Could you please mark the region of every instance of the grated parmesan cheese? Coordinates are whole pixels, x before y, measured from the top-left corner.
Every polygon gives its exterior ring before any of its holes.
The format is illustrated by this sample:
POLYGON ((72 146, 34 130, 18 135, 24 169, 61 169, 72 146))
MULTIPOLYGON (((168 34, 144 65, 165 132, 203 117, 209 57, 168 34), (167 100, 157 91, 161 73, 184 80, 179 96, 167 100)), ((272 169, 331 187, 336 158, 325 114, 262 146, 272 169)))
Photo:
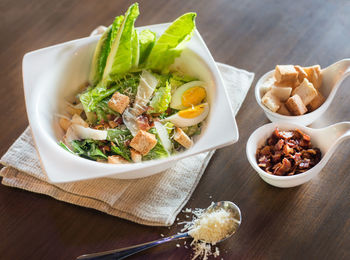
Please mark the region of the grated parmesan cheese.
POLYGON ((204 214, 199 218, 195 220, 193 225, 191 229, 187 232, 196 240, 201 240, 214 245, 221 240, 227 237, 227 236, 235 225, 235 220, 230 212, 223 209, 204 214))
MULTIPOLYGON (((181 212, 186 213, 192 213, 193 217, 192 221, 184 221, 177 224, 184 224, 184 228, 180 231, 182 232, 187 231, 194 239, 191 244, 194 254, 191 260, 200 259, 207 260, 209 256, 213 256, 215 258, 220 256, 220 252, 218 247, 212 248, 212 245, 214 245, 218 242, 227 237, 227 235, 231 233, 232 229, 236 228, 238 221, 234 217, 231 212, 227 211, 223 209, 207 212, 203 209, 199 209, 197 208, 193 210, 187 208, 181 212)), ((189 216, 185 215, 186 219, 189 216)))

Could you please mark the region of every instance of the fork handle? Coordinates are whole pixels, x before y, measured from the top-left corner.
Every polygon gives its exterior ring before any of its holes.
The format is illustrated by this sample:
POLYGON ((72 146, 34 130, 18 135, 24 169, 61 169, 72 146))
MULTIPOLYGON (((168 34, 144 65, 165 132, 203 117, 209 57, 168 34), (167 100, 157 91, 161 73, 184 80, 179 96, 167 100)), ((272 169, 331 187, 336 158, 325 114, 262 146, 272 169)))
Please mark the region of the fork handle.
POLYGON ((76 258, 78 260, 112 260, 123 259, 134 254, 155 246, 168 242, 181 239, 185 239, 189 237, 190 237, 188 233, 181 233, 176 235, 175 235, 157 240, 129 247, 113 250, 102 252, 82 255, 76 258))

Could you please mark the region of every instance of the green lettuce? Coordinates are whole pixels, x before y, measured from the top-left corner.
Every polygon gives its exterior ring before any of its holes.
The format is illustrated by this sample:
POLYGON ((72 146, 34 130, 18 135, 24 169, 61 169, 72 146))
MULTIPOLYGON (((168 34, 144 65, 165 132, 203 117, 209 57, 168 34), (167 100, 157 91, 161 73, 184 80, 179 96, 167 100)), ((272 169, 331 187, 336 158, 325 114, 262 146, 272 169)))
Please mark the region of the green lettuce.
POLYGON ((62 148, 71 153, 75 154, 66 144, 61 141, 60 140, 59 144, 62 148))
POLYGON ((155 135, 157 139, 157 143, 155 147, 146 155, 141 159, 145 160, 151 160, 165 158, 169 156, 169 154, 162 144, 160 139, 155 128, 151 128, 148 132, 153 134, 155 135))
POLYGON ((164 125, 164 126, 166 129, 169 135, 169 137, 172 133, 175 127, 175 126, 174 124, 170 122, 166 122, 164 125))
POLYGON ((199 123, 199 124, 187 127, 182 127, 182 129, 185 133, 186 134, 190 137, 195 135, 199 135, 201 132, 201 123, 199 123))
POLYGON ((118 113, 111 109, 108 105, 108 100, 106 99, 104 99, 97 104, 96 109, 96 114, 98 122, 99 123, 101 123, 103 120, 104 122, 108 121, 107 115, 109 114, 114 115, 118 115, 118 113))
POLYGON ((111 47, 111 50, 108 56, 103 76, 103 80, 106 81, 112 75, 121 75, 127 73, 132 67, 132 58, 133 54, 132 41, 134 34, 134 24, 139 14, 138 4, 135 3, 129 7, 126 13, 123 21, 119 28, 114 41, 111 47))
POLYGON ((110 51, 111 47, 116 35, 116 33, 120 26, 125 16, 119 16, 115 18, 113 23, 103 34, 99 40, 95 49, 91 65, 90 73, 89 78, 89 82, 94 86, 101 80, 105 67, 108 55, 110 51))
POLYGON ((139 60, 139 64, 140 64, 144 63, 151 51, 155 43, 156 38, 156 34, 148 29, 141 31, 139 35, 139 45, 140 51, 139 60))
POLYGON ((149 112, 147 113, 161 113, 167 110, 171 101, 171 85, 166 81, 164 86, 157 89, 151 101, 150 100, 150 105, 151 109, 147 111, 149 112))
POLYGON ((98 141, 90 139, 86 139, 84 140, 75 140, 71 142, 71 145, 73 149, 74 153, 75 153, 80 156, 91 160, 104 159, 108 160, 108 158, 98 147, 100 143, 100 141, 98 141))
POLYGON ((122 129, 114 128, 116 129, 111 129, 107 130, 107 140, 113 142, 111 146, 111 149, 112 153, 119 155, 126 159, 126 160, 131 161, 131 156, 130 151, 125 142, 132 139, 133 137, 128 129, 122 129))
POLYGON ((139 77, 140 79, 139 73, 129 73, 120 78, 113 83, 113 85, 108 88, 100 82, 96 87, 88 90, 82 94, 81 94, 79 98, 83 106, 85 112, 87 113, 95 111, 98 103, 118 91, 123 94, 128 95, 132 100, 136 95, 137 89, 139 82, 139 77))
POLYGON ((139 44, 139 38, 138 33, 134 28, 132 39, 132 66, 133 68, 137 68, 139 64, 139 57, 140 53, 139 44))
POLYGON ((196 13, 186 13, 174 21, 166 30, 160 37, 156 42, 149 55, 146 62, 146 68, 152 69, 152 70, 165 73, 169 71, 169 67, 174 61, 176 57, 180 56, 181 53, 185 45, 191 38, 195 29, 195 21, 196 13))

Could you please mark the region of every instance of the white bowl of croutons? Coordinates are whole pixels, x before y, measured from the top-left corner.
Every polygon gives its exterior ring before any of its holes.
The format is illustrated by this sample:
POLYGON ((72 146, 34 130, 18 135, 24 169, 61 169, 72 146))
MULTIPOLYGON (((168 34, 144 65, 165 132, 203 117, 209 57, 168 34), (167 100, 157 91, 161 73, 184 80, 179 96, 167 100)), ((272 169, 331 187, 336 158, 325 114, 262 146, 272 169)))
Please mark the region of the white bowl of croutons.
POLYGON ((323 114, 327 107, 323 105, 325 102, 325 92, 323 88, 323 74, 319 65, 308 67, 303 67, 291 65, 277 65, 275 70, 270 71, 261 77, 256 85, 255 92, 256 99, 259 105, 264 111, 266 115, 272 122, 281 121, 288 121, 304 125, 308 125, 312 123, 323 114))
POLYGON ((350 75, 350 59, 343 59, 332 64, 326 68, 321 70, 320 66, 316 65, 308 67, 304 67, 291 65, 277 65, 275 69, 264 74, 257 83, 255 89, 255 96, 259 105, 264 111, 266 115, 272 122, 281 121, 287 121, 291 123, 295 123, 307 126, 311 124, 321 116, 326 111, 333 99, 338 88, 346 77, 350 75))

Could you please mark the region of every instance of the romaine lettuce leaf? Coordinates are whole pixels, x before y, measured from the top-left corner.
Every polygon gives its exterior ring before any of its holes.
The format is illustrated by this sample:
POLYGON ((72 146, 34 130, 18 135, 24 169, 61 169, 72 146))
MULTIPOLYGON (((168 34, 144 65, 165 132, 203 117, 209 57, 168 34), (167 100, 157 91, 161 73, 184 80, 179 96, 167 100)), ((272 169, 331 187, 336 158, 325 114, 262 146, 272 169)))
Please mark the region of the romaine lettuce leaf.
POLYGON ((171 101, 171 85, 166 81, 164 86, 157 89, 151 101, 150 102, 151 109, 147 111, 149 112, 147 113, 161 113, 167 110, 171 101))
POLYGON ((156 34, 148 29, 144 30, 139 33, 139 46, 140 50, 139 63, 140 64, 144 63, 151 51, 155 43, 156 38, 156 34))
POLYGON ((185 45, 191 38, 195 29, 195 21, 196 13, 186 13, 174 21, 166 30, 160 37, 156 42, 146 62, 146 67, 156 71, 165 73, 169 71, 169 67, 174 61, 176 57, 180 56, 181 53, 185 45))
POLYGON ((106 155, 98 148, 99 141, 89 139, 85 139, 85 140, 78 141, 80 140, 75 140, 71 142, 71 146, 73 147, 73 151, 78 155, 85 158, 92 160, 103 159, 108 159, 106 155))
POLYGON ((121 16, 116 17, 112 25, 111 30, 111 34, 109 46, 109 52, 110 50, 110 49, 116 37, 118 31, 124 19, 124 17, 123 15, 119 15, 121 16))
POLYGON ((94 55, 92 60, 89 78, 89 81, 91 85, 95 86, 102 78, 106 63, 109 52, 110 52, 111 46, 115 38, 117 30, 118 30, 125 16, 119 16, 115 18, 113 23, 103 34, 99 40, 95 49, 94 55))
POLYGON ((139 73, 130 73, 125 75, 113 83, 116 85, 113 85, 108 88, 104 85, 102 81, 94 88, 88 90, 82 94, 81 94, 79 98, 83 106, 85 113, 89 113, 90 112, 95 111, 97 104, 104 99, 110 96, 117 91, 123 94, 127 95, 132 99, 135 97, 140 78, 139 73))
POLYGON ((175 126, 174 124, 170 122, 166 122, 164 125, 164 126, 166 129, 169 135, 169 137, 172 133, 175 127, 175 126))
POLYGON ((132 139, 133 136, 131 134, 129 130, 125 129, 121 129, 115 128, 116 129, 111 129, 107 130, 107 140, 113 142, 111 146, 111 151, 115 154, 119 155, 126 159, 126 160, 131 161, 131 158, 130 151, 126 145, 125 142, 132 139))
POLYGON ((105 99, 96 104, 98 105, 96 107, 96 112, 98 123, 101 123, 102 119, 105 122, 109 121, 108 120, 107 115, 109 114, 113 115, 117 115, 118 113, 110 108, 109 108, 108 104, 108 100, 106 99, 105 99))
POLYGON ((62 148, 69 152, 73 154, 75 154, 66 144, 61 141, 60 140, 59 144, 62 148))
POLYGON ((134 28, 133 32, 132 41, 132 68, 137 68, 139 64, 139 57, 140 53, 139 44, 139 37, 138 33, 134 28))
POLYGON ((132 57, 133 51, 132 46, 132 42, 134 31, 134 25, 135 21, 139 14, 138 4, 135 3, 129 7, 125 15, 123 22, 119 28, 107 59, 106 65, 103 76, 103 80, 106 81, 112 75, 122 75, 128 72, 132 67, 132 57))
POLYGON ((107 140, 110 141, 115 142, 118 146, 119 142, 124 142, 133 138, 133 137, 128 129, 123 129, 116 128, 112 129, 108 129, 107 132, 107 140))

